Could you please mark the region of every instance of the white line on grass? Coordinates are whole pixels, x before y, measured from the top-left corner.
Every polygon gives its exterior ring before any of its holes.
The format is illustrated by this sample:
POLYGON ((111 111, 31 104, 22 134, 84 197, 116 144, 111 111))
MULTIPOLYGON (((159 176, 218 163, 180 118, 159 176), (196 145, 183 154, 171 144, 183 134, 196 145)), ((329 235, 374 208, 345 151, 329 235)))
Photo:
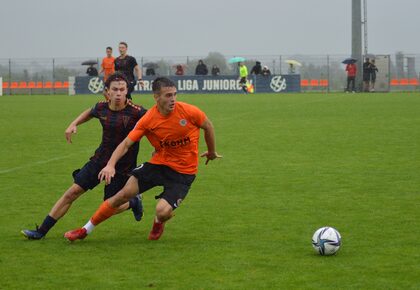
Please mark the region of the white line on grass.
POLYGON ((45 164, 56 161, 69 158, 76 155, 77 154, 70 154, 65 156, 55 157, 50 159, 37 161, 20 166, 19 166, 4 170, 0 170, 0 174, 4 174, 32 167, 40 165, 45 164))

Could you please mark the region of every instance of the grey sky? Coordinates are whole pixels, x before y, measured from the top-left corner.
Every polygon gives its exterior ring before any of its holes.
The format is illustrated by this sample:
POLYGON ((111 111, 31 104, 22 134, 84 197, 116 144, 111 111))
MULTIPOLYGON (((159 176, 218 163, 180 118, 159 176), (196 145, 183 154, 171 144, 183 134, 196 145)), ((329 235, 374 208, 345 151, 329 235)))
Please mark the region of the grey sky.
MULTIPOLYGON (((1 43, 0 48, 0 58, 59 57, 71 57, 102 56, 106 46, 117 47, 118 42, 122 40, 128 42, 130 54, 138 56, 195 56, 206 55, 211 51, 218 51, 228 55, 241 55, 316 54, 349 54, 351 50, 351 0, 206 0, 165 0, 145 1, 73 0, 69 1, 53 0, 26 1, 22 0, 0 0, 1 7, 0 26, 1 43)), ((370 53, 393 53, 400 50, 409 53, 420 53, 420 39, 415 31, 420 25, 420 0, 368 0, 368 9, 369 49, 370 53)))

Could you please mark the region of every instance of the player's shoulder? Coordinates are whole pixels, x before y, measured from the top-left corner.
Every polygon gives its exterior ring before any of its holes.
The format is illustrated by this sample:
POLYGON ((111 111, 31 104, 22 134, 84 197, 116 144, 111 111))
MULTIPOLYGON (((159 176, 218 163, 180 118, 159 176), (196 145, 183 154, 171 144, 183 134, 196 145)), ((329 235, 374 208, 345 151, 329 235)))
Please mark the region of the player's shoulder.
POLYGON ((100 101, 96 103, 94 107, 101 108, 108 108, 108 104, 109 102, 105 100, 104 101, 100 101))
POLYGON ((184 111, 188 112, 192 112, 201 111, 201 109, 194 105, 188 103, 182 102, 177 102, 177 105, 179 105, 179 108, 184 111))
POLYGON ((127 106, 131 109, 137 111, 146 111, 146 109, 141 105, 136 104, 131 102, 132 101, 128 101, 127 106))

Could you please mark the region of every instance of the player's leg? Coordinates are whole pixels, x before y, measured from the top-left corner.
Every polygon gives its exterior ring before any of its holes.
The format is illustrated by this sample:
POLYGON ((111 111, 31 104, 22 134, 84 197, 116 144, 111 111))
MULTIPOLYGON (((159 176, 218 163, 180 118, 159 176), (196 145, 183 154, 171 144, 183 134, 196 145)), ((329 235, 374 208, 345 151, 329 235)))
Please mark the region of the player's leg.
POLYGON ((74 179, 74 183, 63 195, 56 203, 47 216, 44 220, 41 226, 35 230, 23 230, 22 233, 26 238, 31 239, 39 239, 45 236, 48 232, 55 224, 58 220, 65 215, 75 200, 86 191, 89 189, 93 189, 99 182, 97 176, 99 168, 96 163, 89 161, 80 169, 75 170, 72 174, 74 179))
POLYGON ((56 223, 59 219, 65 215, 75 200, 82 195, 86 191, 82 187, 77 184, 73 184, 70 188, 68 188, 58 201, 55 204, 51 210, 42 223, 40 227, 38 227, 34 230, 22 230, 22 234, 28 239, 37 240, 43 238, 48 232, 56 223))
POLYGON ((139 190, 138 182, 137 177, 131 176, 128 180, 125 186, 115 195, 108 199, 103 202, 95 213, 84 227, 71 231, 65 233, 64 237, 71 241, 79 239, 84 239, 88 234, 92 232, 94 228, 102 222, 114 215, 118 210, 118 208, 128 202, 131 198, 135 197, 139 190))
MULTIPOLYGON (((134 217, 136 221, 141 221, 143 214, 143 207, 141 197, 140 195, 136 195, 136 196, 130 199, 129 201, 118 207, 116 214, 118 214, 126 210, 131 209, 133 213, 134 217)), ((112 180, 110 184, 106 185, 104 189, 104 200, 108 199, 116 194, 124 187, 128 180, 129 176, 117 173, 112 180)))
POLYGON ((174 171, 168 167, 164 169, 164 180, 165 178, 164 192, 156 198, 160 198, 158 203, 156 207, 156 215, 154 221, 153 226, 148 238, 150 240, 158 240, 163 233, 165 222, 172 218, 174 214, 173 213, 176 208, 180 206, 181 202, 185 199, 187 195, 191 185, 195 178, 195 175, 182 174, 174 171))

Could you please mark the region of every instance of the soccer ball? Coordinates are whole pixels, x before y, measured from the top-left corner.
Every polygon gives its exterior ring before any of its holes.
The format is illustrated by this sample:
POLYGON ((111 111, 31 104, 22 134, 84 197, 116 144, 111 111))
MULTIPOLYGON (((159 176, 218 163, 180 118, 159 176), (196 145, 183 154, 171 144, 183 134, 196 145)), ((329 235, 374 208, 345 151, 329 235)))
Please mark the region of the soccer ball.
POLYGON ((321 255, 332 255, 336 253, 339 249, 341 245, 341 236, 339 232, 335 229, 331 227, 322 227, 317 230, 314 234, 312 238, 312 244, 315 250, 321 255))

